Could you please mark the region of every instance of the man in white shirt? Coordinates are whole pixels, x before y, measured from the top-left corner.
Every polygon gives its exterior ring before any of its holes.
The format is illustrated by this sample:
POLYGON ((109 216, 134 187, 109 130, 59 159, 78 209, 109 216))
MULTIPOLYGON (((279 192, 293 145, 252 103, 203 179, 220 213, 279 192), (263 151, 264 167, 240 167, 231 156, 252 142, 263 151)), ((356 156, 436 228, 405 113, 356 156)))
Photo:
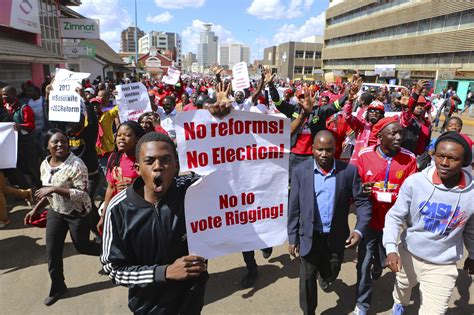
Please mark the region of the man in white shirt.
POLYGON ((163 107, 158 106, 157 111, 160 117, 161 122, 161 126, 167 131, 170 137, 174 140, 176 139, 176 134, 175 127, 174 123, 177 112, 175 108, 176 104, 176 99, 172 96, 166 96, 162 103, 163 107))

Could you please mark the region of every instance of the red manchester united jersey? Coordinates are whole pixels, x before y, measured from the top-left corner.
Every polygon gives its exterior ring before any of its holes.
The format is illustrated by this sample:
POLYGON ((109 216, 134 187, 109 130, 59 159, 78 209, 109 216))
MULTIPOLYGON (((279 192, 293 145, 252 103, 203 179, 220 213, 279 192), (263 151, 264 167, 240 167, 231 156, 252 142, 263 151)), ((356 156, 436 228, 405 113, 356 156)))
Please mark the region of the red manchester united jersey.
POLYGON ((375 183, 370 197, 372 202, 372 217, 369 226, 376 230, 382 230, 384 226, 385 215, 395 202, 399 191, 400 187, 406 178, 417 171, 416 159, 413 153, 407 150, 402 148, 400 152, 393 157, 384 156, 381 150, 376 146, 371 146, 360 151, 357 160, 357 165, 359 173, 361 177, 362 183, 371 182, 375 183))

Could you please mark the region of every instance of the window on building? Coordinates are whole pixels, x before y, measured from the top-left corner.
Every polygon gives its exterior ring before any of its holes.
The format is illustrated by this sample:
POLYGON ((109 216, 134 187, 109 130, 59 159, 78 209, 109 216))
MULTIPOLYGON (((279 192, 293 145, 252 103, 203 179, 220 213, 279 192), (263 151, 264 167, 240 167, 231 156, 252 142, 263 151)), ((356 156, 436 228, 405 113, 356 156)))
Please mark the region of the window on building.
POLYGON ((315 52, 315 59, 321 59, 321 52, 315 52))
POLYGON ((267 60, 270 61, 272 60, 272 52, 268 52, 268 55, 267 60))
POLYGON ((303 67, 301 66, 295 66, 294 69, 294 73, 297 74, 302 74, 303 72, 303 67))
POLYGON ((459 25, 460 21, 460 17, 461 17, 460 13, 456 13, 454 14, 446 15, 444 27, 443 31, 453 30, 457 29, 459 25))
POLYGON ((42 47, 47 50, 57 55, 61 55, 61 43, 60 39, 56 3, 52 0, 41 0, 39 10, 41 31, 41 35, 42 47))
POLYGON ((305 76, 307 74, 312 74, 313 72, 313 68, 311 67, 304 67, 304 72, 305 76))
POLYGON ((304 51, 298 50, 295 52, 295 58, 302 58, 300 59, 304 58, 304 51))
POLYGON ((314 59, 314 51, 306 51, 305 55, 305 59, 314 59))
POLYGON ((430 25, 431 20, 429 19, 425 20, 419 21, 418 26, 418 35, 422 35, 427 34, 429 33, 430 25))
POLYGON ((462 13, 461 20, 461 27, 473 27, 474 25, 474 10, 468 10, 470 11, 465 11, 462 13))

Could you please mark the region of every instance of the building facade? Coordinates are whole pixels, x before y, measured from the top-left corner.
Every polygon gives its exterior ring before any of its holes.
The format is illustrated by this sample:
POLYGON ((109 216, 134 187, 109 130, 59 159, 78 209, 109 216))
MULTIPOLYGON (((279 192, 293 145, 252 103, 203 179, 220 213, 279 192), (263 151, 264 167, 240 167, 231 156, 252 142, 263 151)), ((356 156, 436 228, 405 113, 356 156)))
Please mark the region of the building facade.
MULTIPOLYGON (((135 26, 131 26, 121 32, 121 36, 120 51, 123 52, 135 52, 136 48, 135 43, 135 26)), ((142 38, 145 34, 143 31, 138 28, 137 31, 137 38, 142 38)))
POLYGON ((80 0, 61 1, 57 0, 43 0, 24 2, 9 0, 2 0, 0 12, 0 82, 18 87, 24 82, 31 80, 37 86, 41 86, 47 77, 54 73, 55 68, 63 67, 65 62, 62 49, 58 18, 61 5, 75 6, 80 5, 80 0))
POLYGON ((219 45, 218 56, 218 63, 220 66, 228 68, 229 64, 229 46, 227 45, 221 45, 220 47, 219 45))
POLYGON ((245 61, 248 65, 250 56, 250 48, 239 43, 230 43, 228 44, 219 46, 218 61, 219 65, 225 68, 231 69, 235 64, 245 61))
POLYGON ((198 45, 197 60, 198 64, 202 72, 206 68, 210 67, 218 62, 218 38, 212 30, 212 24, 204 24, 205 30, 200 33, 200 41, 198 45))
POLYGON ((196 54, 195 54, 191 52, 187 52, 189 53, 182 55, 181 60, 182 58, 182 69, 187 72, 191 72, 192 70, 192 65, 197 62, 197 59, 196 54))
POLYGON ((279 77, 294 80, 318 80, 322 79, 321 63, 321 52, 323 45, 322 43, 308 42, 295 42, 291 41, 274 46, 268 47, 264 49, 264 56, 262 60, 262 64, 272 69, 273 72, 278 74, 279 77))
POLYGON ((325 71, 356 69, 362 70, 368 80, 402 83, 407 83, 411 80, 424 79, 431 79, 438 90, 448 86, 455 88, 462 99, 468 89, 474 90, 474 85, 470 79, 474 79, 474 1, 408 0, 332 0, 326 12, 326 24, 324 38, 323 58, 325 71))
POLYGON ((164 32, 152 31, 139 38, 138 42, 140 54, 145 54, 149 53, 152 49, 156 49, 167 55, 172 56, 173 61, 175 61, 177 67, 182 67, 181 53, 182 55, 182 48, 181 39, 179 34, 168 32, 164 32))

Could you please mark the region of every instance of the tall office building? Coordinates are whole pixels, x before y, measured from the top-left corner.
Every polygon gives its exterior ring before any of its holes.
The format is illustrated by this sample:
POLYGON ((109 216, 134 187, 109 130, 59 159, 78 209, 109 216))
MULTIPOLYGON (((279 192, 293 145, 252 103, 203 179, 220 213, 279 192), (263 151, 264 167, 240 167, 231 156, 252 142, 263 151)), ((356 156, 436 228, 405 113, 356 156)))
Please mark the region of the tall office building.
MULTIPOLYGON (((120 52, 135 52, 135 26, 131 26, 121 32, 120 52)), ((137 31, 137 37, 140 38, 144 36, 145 34, 143 31, 138 28, 137 31)))
POLYGON ((193 52, 189 52, 186 54, 182 55, 181 59, 183 64, 182 69, 189 72, 192 71, 192 65, 197 62, 196 54, 192 53, 193 52))
POLYGON ((212 24, 204 24, 205 30, 200 33, 200 43, 198 44, 197 59, 199 67, 203 70, 205 68, 217 63, 218 59, 217 60, 218 54, 218 38, 212 30, 211 32, 212 24))
POLYGON ((223 66, 227 66, 231 68, 237 63, 244 61, 249 63, 250 55, 250 51, 249 47, 243 45, 238 43, 231 43, 219 46, 219 65, 223 66))
POLYGON ((443 81, 439 88, 450 86, 457 89, 462 100, 468 89, 474 90, 474 1, 407 0, 331 0, 326 13, 326 24, 324 36, 324 46, 322 54, 324 70, 341 72, 348 69, 359 69, 366 77, 367 81, 382 80, 410 85, 411 80, 425 79, 443 81))
POLYGON ((218 57, 218 63, 220 66, 227 67, 229 64, 229 46, 227 45, 221 45, 223 46, 219 46, 218 57))

